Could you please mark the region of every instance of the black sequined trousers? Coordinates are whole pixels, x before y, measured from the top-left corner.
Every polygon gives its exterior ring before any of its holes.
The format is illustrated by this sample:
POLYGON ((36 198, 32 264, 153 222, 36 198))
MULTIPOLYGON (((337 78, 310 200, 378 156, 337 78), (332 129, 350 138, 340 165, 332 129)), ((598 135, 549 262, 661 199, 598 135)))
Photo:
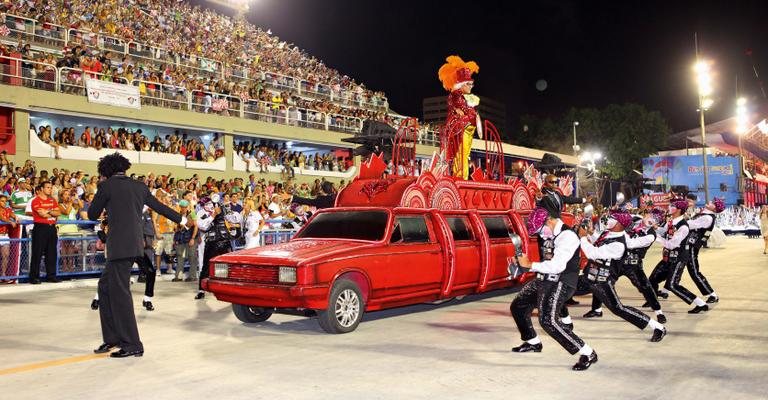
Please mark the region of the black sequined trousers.
POLYGON ((615 283, 611 278, 604 282, 591 282, 591 290, 594 296, 598 298, 611 312, 630 323, 634 325, 640 329, 644 329, 648 324, 650 317, 641 311, 633 307, 622 304, 615 290, 615 283))
POLYGON ((691 292, 680 284, 680 281, 687 265, 688 261, 684 259, 673 259, 668 262, 669 273, 664 288, 673 293, 689 305, 693 302, 696 296, 691 292))
MULTIPOLYGON (((656 293, 644 271, 642 263, 634 265, 625 265, 621 268, 619 277, 622 276, 626 276, 634 287, 642 294, 645 300, 650 306, 652 310, 657 311, 661 309, 656 293)), ((592 301, 592 310, 602 307, 602 302, 597 296, 593 296, 592 301)))
POLYGON ((662 259, 658 262, 656 266, 651 273, 649 277, 649 281, 654 292, 658 292, 660 284, 666 281, 669 276, 670 268, 669 262, 662 259))
POLYGON ((700 271, 700 266, 698 258, 700 248, 695 246, 689 250, 689 259, 687 265, 687 269, 690 276, 700 292, 706 297, 712 294, 714 291, 706 278, 700 271))
POLYGON ((526 341, 537 336, 531 319, 531 315, 534 308, 539 308, 539 322, 543 330, 554 339, 567 351, 571 354, 576 354, 584 345, 584 341, 569 329, 565 327, 560 318, 561 309, 564 308, 564 302, 572 296, 576 289, 559 282, 544 281, 536 279, 527 283, 517 295, 510 305, 510 311, 521 334, 521 340, 526 341))

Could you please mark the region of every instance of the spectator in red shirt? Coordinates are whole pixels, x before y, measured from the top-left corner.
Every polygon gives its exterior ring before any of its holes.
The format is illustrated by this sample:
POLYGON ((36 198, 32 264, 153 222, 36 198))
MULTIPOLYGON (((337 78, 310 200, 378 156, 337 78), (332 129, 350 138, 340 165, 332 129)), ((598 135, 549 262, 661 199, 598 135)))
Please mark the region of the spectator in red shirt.
POLYGON ((57 251, 57 245, 58 239, 55 225, 57 218, 60 214, 59 204, 52 196, 52 186, 51 182, 44 182, 39 187, 39 194, 31 202, 31 206, 34 223, 34 228, 32 234, 32 251, 29 275, 31 284, 40 284, 40 263, 43 256, 45 256, 46 272, 46 281, 57 283, 62 281, 56 275, 57 251))
MULTIPOLYGON (((11 273, 9 266, 10 243, 9 238, 9 227, 15 228, 17 225, 15 215, 12 209, 7 204, 8 198, 6 195, 0 194, 0 221, 8 224, 0 225, 0 277, 6 276, 11 273)), ((15 280, 8 280, 2 279, 0 283, 15 283, 15 280)))

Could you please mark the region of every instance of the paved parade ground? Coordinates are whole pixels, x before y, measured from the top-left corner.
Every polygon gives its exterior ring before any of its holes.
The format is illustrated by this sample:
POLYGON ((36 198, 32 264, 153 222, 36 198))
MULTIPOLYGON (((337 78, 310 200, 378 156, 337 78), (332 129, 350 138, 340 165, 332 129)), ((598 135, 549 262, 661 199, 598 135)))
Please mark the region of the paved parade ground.
MULTIPOLYGON (((153 313, 140 308, 143 284, 133 284, 134 298, 145 357, 114 360, 91 352, 101 343, 98 312, 89 310, 95 280, 84 284, 91 287, 47 289, 51 284, 25 291, 20 288, 0 287, 0 304, 4 321, 0 326, 0 398, 9 399, 506 399, 768 399, 768 255, 762 255, 762 240, 730 236, 724 248, 704 250, 701 256, 702 270, 722 299, 710 312, 694 316, 685 312, 692 307, 673 297, 661 303, 668 317, 668 334, 661 343, 649 343, 650 331, 640 331, 609 313, 599 320, 585 320, 580 316, 589 309, 589 296, 578 298, 582 304, 571 308, 576 332, 598 351, 599 362, 583 373, 570 371, 577 357, 569 355, 537 327, 545 348, 542 353, 512 354, 510 348, 521 343, 508 309, 515 291, 500 291, 437 305, 421 305, 367 314, 355 333, 334 335, 323 333, 314 319, 276 315, 263 324, 244 325, 234 317, 229 304, 216 301, 210 294, 204 301, 194 301, 195 284, 158 281, 153 313)), ((618 284, 619 293, 628 305, 638 306, 644 301, 624 277, 618 284)), ((659 246, 654 246, 646 258, 647 273, 660 257, 659 246)), ((682 283, 695 292, 695 287, 686 275, 682 283)))

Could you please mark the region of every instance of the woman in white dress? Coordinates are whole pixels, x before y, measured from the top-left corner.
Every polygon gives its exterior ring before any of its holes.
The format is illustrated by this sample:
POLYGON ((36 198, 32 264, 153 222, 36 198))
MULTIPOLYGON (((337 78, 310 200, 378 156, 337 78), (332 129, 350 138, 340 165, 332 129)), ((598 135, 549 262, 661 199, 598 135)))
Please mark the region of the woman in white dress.
POLYGON ((248 249, 260 246, 261 242, 260 232, 266 224, 260 209, 260 205, 255 207, 257 208, 248 210, 246 221, 245 248, 248 249))

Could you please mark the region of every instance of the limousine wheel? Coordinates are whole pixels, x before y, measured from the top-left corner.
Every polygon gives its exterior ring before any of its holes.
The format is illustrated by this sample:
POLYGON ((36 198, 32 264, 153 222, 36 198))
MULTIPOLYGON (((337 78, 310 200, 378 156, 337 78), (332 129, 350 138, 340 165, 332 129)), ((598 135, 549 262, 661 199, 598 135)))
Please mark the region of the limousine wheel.
POLYGON ((272 311, 264 308, 245 306, 247 305, 232 304, 233 311, 236 317, 241 321, 247 323, 256 323, 265 321, 271 317, 272 311))
POLYGON ((337 334, 340 333, 347 333, 355 330, 362 318, 365 309, 362 295, 359 288, 353 281, 342 279, 337 281, 334 285, 330 295, 328 309, 318 312, 318 321, 322 329, 329 333, 337 334))

